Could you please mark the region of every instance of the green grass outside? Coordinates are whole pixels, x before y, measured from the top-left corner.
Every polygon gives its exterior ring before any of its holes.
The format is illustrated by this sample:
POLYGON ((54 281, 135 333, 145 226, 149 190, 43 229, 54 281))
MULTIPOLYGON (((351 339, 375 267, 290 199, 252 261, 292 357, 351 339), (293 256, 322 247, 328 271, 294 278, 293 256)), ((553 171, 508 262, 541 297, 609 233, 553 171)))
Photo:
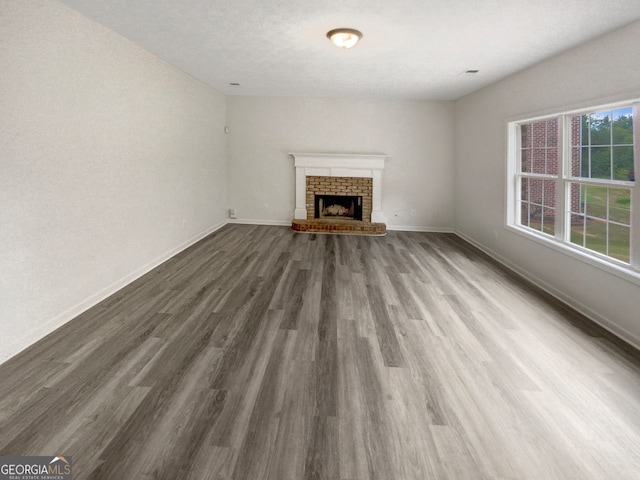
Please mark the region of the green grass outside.
MULTIPOLYGON (((574 213, 571 227, 570 242, 597 252, 628 263, 630 259, 630 231, 631 203, 630 189, 594 186, 588 185, 582 189, 582 202, 588 216, 597 218, 588 218, 585 225, 583 216, 574 213), (607 239, 607 195, 609 200, 608 216, 610 222, 617 222, 625 225, 620 225, 609 223, 607 239), (607 241, 608 239, 608 254, 607 251, 607 241)), ((553 236, 555 232, 553 220, 553 212, 549 208, 550 212, 545 212, 544 224, 541 218, 532 218, 528 227, 553 236)))
POLYGON ((587 215, 603 219, 607 219, 607 193, 609 197, 609 220, 629 225, 630 223, 630 205, 631 201, 629 189, 594 186, 590 185, 583 187, 582 200, 586 210, 587 215))
MULTIPOLYGON (((583 235, 583 225, 572 225, 571 230, 571 242, 573 243, 606 255, 606 222, 595 220, 587 220, 586 231, 586 235, 583 235)), ((608 255, 612 257, 628 263, 630 259, 630 251, 629 228, 609 224, 609 250, 608 255)))
MULTIPOLYGON (((588 185, 582 196, 587 215, 598 218, 603 220, 587 219, 586 226, 582 223, 571 226, 571 242, 603 254, 607 254, 607 227, 606 223, 607 213, 607 194, 609 198, 609 220, 630 225, 630 193, 628 189, 593 186, 588 185)), ((609 250, 608 255, 612 257, 626 262, 630 261, 630 228, 610 223, 608 235, 609 250)))

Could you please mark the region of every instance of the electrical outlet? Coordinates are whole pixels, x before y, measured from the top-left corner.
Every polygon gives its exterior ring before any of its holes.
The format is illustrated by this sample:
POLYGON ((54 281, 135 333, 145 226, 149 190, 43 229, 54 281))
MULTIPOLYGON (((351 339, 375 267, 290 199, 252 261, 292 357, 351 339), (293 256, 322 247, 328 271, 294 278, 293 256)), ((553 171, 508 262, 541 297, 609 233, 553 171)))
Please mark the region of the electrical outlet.
POLYGON ((410 214, 412 216, 416 216, 416 211, 415 209, 411 209, 410 214))
POLYGON ((229 218, 233 219, 237 219, 236 214, 235 208, 229 208, 229 218))

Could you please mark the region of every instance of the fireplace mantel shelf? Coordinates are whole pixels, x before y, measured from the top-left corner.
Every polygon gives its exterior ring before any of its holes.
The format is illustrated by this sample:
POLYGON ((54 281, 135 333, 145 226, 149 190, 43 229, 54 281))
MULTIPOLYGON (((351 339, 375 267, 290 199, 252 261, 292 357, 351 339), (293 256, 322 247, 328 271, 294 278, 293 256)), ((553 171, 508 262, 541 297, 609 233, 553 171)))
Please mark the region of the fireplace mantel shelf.
POLYGON ((296 168, 343 168, 356 169, 383 170, 385 161, 388 157, 387 155, 377 154, 340 154, 318 153, 290 153, 294 158, 294 164, 296 168))
POLYGON ((350 154, 328 153, 289 153, 293 157, 296 171, 296 206, 293 219, 307 219, 306 190, 306 176, 315 176, 348 177, 372 178, 372 197, 373 205, 371 217, 372 222, 386 223, 382 210, 382 174, 385 164, 385 160, 389 158, 387 154, 350 154))

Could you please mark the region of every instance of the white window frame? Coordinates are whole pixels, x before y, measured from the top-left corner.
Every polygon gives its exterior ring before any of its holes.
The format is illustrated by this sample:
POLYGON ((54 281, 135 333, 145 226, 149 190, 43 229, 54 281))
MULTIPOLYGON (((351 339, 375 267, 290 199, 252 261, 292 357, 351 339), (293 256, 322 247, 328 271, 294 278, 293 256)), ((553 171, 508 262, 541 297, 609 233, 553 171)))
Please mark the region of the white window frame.
POLYGON ((621 181, 571 177, 571 117, 601 111, 631 106, 633 110, 634 170, 636 175, 640 173, 640 99, 624 101, 533 117, 514 120, 507 123, 507 183, 506 228, 541 244, 584 262, 595 266, 640 286, 640 181, 621 181), (614 187, 622 187, 631 189, 630 250, 630 262, 627 263, 570 242, 570 183, 614 187), (552 119, 558 118, 559 175, 531 174, 520 172, 520 160, 521 144, 520 125, 552 119), (520 183, 522 178, 531 178, 552 179, 556 181, 556 216, 553 236, 520 224, 520 183))

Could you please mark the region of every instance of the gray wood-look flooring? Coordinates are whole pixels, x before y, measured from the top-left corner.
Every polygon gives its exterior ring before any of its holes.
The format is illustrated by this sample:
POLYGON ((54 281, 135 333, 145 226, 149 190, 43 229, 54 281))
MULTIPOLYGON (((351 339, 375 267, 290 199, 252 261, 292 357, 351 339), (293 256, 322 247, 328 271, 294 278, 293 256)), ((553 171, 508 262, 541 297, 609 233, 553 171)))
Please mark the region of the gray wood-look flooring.
POLYGON ((367 237, 296 234, 286 227, 229 225, 175 257, 0 366, 0 455, 72 455, 75 479, 385 479, 640 479, 640 355, 632 348, 497 265, 487 257, 454 235, 392 232, 385 237, 367 237))

